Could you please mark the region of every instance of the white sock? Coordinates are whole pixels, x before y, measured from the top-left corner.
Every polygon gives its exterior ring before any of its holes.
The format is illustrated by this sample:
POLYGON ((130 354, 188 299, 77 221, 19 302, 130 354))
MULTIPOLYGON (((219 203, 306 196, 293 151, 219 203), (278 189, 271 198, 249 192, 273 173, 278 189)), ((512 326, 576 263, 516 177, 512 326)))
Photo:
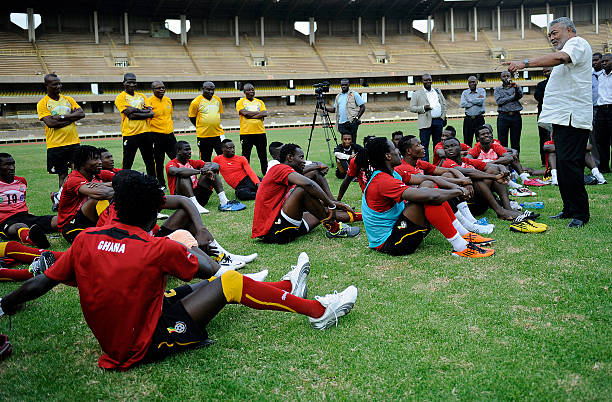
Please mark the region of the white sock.
POLYGON ((220 201, 220 205, 222 205, 222 206, 227 204, 229 200, 228 199, 224 191, 223 191, 219 193, 218 192, 218 196, 220 201))
POLYGON ((557 169, 551 169, 551 178, 555 181, 557 181, 557 169))
POLYGON ((594 167, 591 171, 594 176, 597 176, 601 174, 598 168, 596 167, 594 167))
POLYGON ((452 223, 455 228, 460 236, 463 236, 469 233, 469 232, 456 218, 452 223))
POLYGON ((472 214, 467 203, 467 202, 464 201, 458 204, 457 203, 458 212, 459 212, 467 219, 472 223, 477 221, 477 220, 472 214))
POLYGON ((215 277, 219 277, 224 273, 231 270, 236 270, 232 267, 228 266, 220 266, 219 270, 214 274, 215 277))
POLYGON ((456 217, 463 226, 465 228, 471 232, 482 234, 489 234, 493 232, 495 226, 491 224, 487 225, 482 225, 474 223, 467 218, 465 218, 459 211, 456 213, 456 217))
POLYGON ((508 183, 508 187, 511 188, 518 189, 523 187, 519 184, 511 180, 508 183))
POLYGON ((520 177, 522 181, 523 182, 528 179, 530 175, 528 174, 530 173, 524 172, 520 175, 520 177))
POLYGON ((447 238, 447 239, 451 244, 453 247, 454 251, 460 251, 464 250, 467 246, 468 242, 465 239, 464 240, 458 232, 456 235, 451 238, 447 238))

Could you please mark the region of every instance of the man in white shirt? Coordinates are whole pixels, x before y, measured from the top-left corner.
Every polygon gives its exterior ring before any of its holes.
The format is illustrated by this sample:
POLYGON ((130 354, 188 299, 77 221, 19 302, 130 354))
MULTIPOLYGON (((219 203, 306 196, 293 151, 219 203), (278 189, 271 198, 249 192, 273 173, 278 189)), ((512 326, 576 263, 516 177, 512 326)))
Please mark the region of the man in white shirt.
POLYGON ((418 114, 418 124, 420 140, 425 149, 425 155, 423 160, 429 161, 429 139, 432 138, 433 146, 441 141, 442 130, 446 123, 446 114, 447 108, 445 99, 441 92, 438 88, 432 88, 432 78, 430 74, 424 74, 422 77, 423 88, 414 92, 411 98, 410 107, 410 111, 418 114))
POLYGON ((600 158, 599 169, 601 173, 610 173, 611 140, 612 130, 612 53, 604 54, 601 60, 602 69, 598 77, 598 98, 595 107, 597 111, 594 123, 598 149, 600 158))
POLYGON ((552 124, 557 157, 557 165, 559 189, 563 202, 563 211, 551 218, 558 219, 571 219, 567 227, 582 227, 590 219, 587 193, 584 184, 584 152, 592 125, 593 114, 592 103, 592 50, 587 41, 577 36, 574 23, 568 17, 562 17, 552 21, 549 26, 549 37, 556 52, 523 61, 504 62, 511 73, 525 68, 554 66, 545 91, 542 113, 539 118, 539 123, 552 124))

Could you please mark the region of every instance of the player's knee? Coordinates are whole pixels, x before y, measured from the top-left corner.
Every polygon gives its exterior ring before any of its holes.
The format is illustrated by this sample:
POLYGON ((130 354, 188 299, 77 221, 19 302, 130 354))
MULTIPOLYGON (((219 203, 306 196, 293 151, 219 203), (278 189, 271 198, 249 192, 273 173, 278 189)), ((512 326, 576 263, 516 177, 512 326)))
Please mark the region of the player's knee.
POLYGON ((242 295, 243 283, 243 276, 239 273, 235 271, 231 270, 222 274, 220 278, 221 278, 222 288, 224 295, 228 303, 239 303, 241 299, 242 295))
POLYGON ((429 180, 424 180, 419 186, 419 187, 434 188, 435 188, 435 184, 434 182, 429 180))

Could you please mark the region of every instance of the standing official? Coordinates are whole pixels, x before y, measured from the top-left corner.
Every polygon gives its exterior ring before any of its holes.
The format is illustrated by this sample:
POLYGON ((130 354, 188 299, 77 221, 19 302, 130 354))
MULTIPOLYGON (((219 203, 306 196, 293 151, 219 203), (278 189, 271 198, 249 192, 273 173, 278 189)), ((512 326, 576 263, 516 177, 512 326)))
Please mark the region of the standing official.
POLYGON ((128 169, 132 168, 136 153, 139 149, 146 168, 147 175, 154 176, 156 175, 154 158, 153 153, 153 142, 148 119, 153 118, 154 114, 148 100, 144 94, 139 92, 135 92, 137 84, 135 73, 126 73, 123 80, 124 90, 115 98, 115 106, 122 115, 121 130, 123 142, 123 154, 122 169, 128 169))
POLYGON ((592 61, 592 51, 588 41, 576 35, 575 24, 568 17, 562 17, 552 21, 549 26, 549 37, 553 46, 558 51, 531 59, 514 62, 505 62, 510 72, 530 67, 541 67, 554 66, 546 88, 542 111, 538 122, 552 124, 556 151, 559 189, 563 202, 563 211, 552 218, 559 219, 571 219, 567 227, 582 227, 590 219, 588 197, 584 183, 585 152, 587 141, 592 124, 592 89, 591 85, 592 61))
POLYGON ((153 141, 153 148, 155 167, 155 176, 162 187, 165 187, 164 163, 165 155, 171 160, 176 157, 176 139, 173 132, 173 122, 172 118, 173 112, 173 105, 171 100, 165 96, 165 87, 163 82, 155 80, 152 84, 153 95, 147 99, 155 116, 150 119, 149 123, 153 141))
POLYGON ((600 159, 599 167, 600 173, 610 173, 611 146, 612 124, 612 53, 604 54, 601 60, 602 70, 598 78, 598 98, 596 108, 595 130, 600 159))
MULTIPOLYGON (((546 79, 542 81, 537 84, 533 95, 537 102, 538 119, 541 113, 546 86, 553 68, 545 67, 542 72, 546 79)), ((549 130, 542 126, 538 125, 540 150, 541 162, 542 166, 546 166, 546 153, 544 150, 544 143, 551 140, 549 130)))
POLYGON ((596 131, 595 122, 597 119, 596 113, 598 112, 596 107, 599 95, 598 94, 598 88, 599 84, 598 79, 602 72, 602 59, 603 55, 598 52, 593 53, 592 60, 592 88, 593 110, 593 119, 594 123, 589 138, 589 142, 591 145, 591 153, 595 162, 596 166, 599 166, 600 162, 599 150, 597 142, 597 135, 596 131))
POLYGON ((460 106, 465 109, 465 115, 463 125, 463 132, 464 142, 471 147, 473 143, 473 139, 478 127, 479 127, 485 124, 484 116, 485 110, 486 91, 482 88, 477 88, 478 81, 475 76, 470 76, 468 79, 468 88, 462 92, 460 106))
POLYGON ((523 108, 519 100, 523 97, 522 87, 511 80, 510 72, 504 70, 501 75, 502 86, 494 88, 494 95, 498 108, 497 129, 499 142, 505 147, 508 148, 508 133, 510 133, 510 147, 520 153, 520 140, 522 128, 522 120, 520 112, 523 108))
POLYGON ((223 112, 223 107, 221 99, 218 96, 214 95, 215 89, 214 83, 208 81, 203 83, 202 90, 202 94, 195 98, 191 103, 189 109, 189 119, 196 128, 198 146, 201 160, 207 162, 211 162, 213 149, 218 156, 222 153, 220 136, 224 133, 221 123, 221 118, 220 116, 223 112))
POLYGON ((341 92, 336 96, 333 107, 326 106, 327 111, 331 113, 336 113, 336 118, 337 128, 340 134, 350 134, 352 138, 352 143, 356 145, 357 134, 358 128, 361 122, 360 119, 366 109, 365 102, 361 97, 359 93, 350 88, 350 81, 345 78, 340 81, 341 87, 341 92))
POLYGON ((446 122, 446 116, 447 108, 445 99, 441 92, 438 88, 432 88, 432 78, 430 74, 424 74, 422 77, 423 88, 418 90, 413 93, 410 104, 410 111, 414 113, 418 113, 418 124, 420 140, 425 149, 425 155, 423 160, 429 161, 429 144, 431 136, 434 147, 441 140, 442 130, 446 122))
POLYGON ((260 162, 261 172, 264 176, 267 170, 267 141, 264 120, 268 115, 264 102, 254 97, 255 91, 253 84, 248 83, 242 88, 245 96, 236 102, 236 109, 239 114, 240 122, 240 138, 242 149, 242 154, 250 164, 250 158, 252 147, 255 145, 260 162))

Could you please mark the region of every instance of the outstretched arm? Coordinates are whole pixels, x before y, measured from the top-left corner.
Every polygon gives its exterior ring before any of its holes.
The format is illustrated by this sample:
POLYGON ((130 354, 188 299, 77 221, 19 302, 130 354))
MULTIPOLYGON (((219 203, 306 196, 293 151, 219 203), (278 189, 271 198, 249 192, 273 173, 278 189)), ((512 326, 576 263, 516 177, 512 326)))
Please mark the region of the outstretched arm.
POLYGON ((0 302, 0 308, 8 315, 12 315, 16 313, 21 305, 26 302, 37 298, 45 294, 59 283, 49 278, 45 275, 41 274, 25 282, 21 287, 2 298, 0 302))
POLYGON ((402 199, 408 201, 438 205, 453 198, 468 195, 468 191, 459 187, 452 189, 440 189, 424 187, 414 188, 409 186, 402 194, 402 199))

